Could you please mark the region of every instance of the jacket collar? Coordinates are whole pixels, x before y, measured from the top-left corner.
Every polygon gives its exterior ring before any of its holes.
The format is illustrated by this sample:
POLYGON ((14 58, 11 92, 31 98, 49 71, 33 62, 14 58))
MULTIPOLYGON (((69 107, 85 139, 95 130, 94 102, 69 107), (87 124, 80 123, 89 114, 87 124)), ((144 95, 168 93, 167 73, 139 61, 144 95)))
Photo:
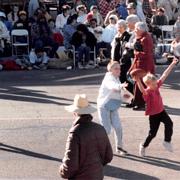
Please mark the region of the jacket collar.
POLYGON ((88 115, 82 115, 76 119, 73 123, 73 127, 74 126, 78 124, 84 123, 91 122, 93 118, 90 114, 86 114, 88 115))

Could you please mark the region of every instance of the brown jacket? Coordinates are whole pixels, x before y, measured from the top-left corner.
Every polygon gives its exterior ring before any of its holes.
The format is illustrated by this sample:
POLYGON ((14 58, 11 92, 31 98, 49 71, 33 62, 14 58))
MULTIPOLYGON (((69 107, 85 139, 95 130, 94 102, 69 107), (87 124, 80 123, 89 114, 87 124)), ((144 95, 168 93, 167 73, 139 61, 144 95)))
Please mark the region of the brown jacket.
POLYGON ((60 174, 62 178, 70 179, 75 180, 103 180, 103 166, 110 162, 113 156, 112 149, 108 137, 104 128, 100 125, 96 123, 92 122, 92 115, 83 115, 73 123, 73 127, 70 130, 66 145, 66 150, 62 165, 60 167, 60 174))

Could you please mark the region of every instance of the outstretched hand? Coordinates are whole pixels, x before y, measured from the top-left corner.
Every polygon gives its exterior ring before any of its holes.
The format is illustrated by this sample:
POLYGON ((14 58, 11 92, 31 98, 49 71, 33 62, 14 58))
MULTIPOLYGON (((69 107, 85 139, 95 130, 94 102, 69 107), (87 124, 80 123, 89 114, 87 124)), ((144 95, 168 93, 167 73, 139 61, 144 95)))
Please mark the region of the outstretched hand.
POLYGON ((179 63, 179 59, 175 57, 172 62, 172 64, 176 65, 177 64, 179 63))
POLYGON ((126 82, 125 81, 122 85, 122 88, 124 88, 128 87, 128 83, 126 82))

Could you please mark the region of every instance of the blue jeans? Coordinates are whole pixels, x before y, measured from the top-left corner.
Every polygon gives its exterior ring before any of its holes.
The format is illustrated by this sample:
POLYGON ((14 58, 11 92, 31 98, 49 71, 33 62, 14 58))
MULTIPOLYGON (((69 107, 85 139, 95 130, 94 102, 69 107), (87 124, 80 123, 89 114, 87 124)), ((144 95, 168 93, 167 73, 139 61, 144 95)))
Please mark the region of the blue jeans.
POLYGON ((78 62, 82 62, 83 60, 83 56, 85 56, 85 60, 84 58, 86 64, 87 63, 88 63, 90 59, 90 49, 91 51, 90 47, 85 46, 81 46, 77 48, 78 54, 78 62))
POLYGON ((101 125, 103 125, 108 135, 111 133, 111 128, 112 126, 114 130, 114 134, 115 140, 116 148, 118 147, 122 148, 123 147, 122 138, 122 129, 121 122, 119 117, 118 110, 112 111, 108 111, 106 108, 102 107, 98 107, 98 114, 101 125))

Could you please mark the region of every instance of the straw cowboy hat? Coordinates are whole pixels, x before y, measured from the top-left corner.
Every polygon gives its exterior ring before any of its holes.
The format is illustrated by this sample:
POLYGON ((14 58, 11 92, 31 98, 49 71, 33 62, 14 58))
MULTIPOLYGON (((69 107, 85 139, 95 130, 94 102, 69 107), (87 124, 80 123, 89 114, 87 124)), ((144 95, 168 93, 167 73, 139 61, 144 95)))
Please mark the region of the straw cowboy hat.
POLYGON ((75 112, 81 115, 84 114, 90 114, 95 112, 96 110, 96 108, 89 104, 89 103, 85 94, 78 94, 76 95, 75 95, 74 99, 74 103, 72 105, 66 106, 65 105, 65 110, 69 112, 75 112))

